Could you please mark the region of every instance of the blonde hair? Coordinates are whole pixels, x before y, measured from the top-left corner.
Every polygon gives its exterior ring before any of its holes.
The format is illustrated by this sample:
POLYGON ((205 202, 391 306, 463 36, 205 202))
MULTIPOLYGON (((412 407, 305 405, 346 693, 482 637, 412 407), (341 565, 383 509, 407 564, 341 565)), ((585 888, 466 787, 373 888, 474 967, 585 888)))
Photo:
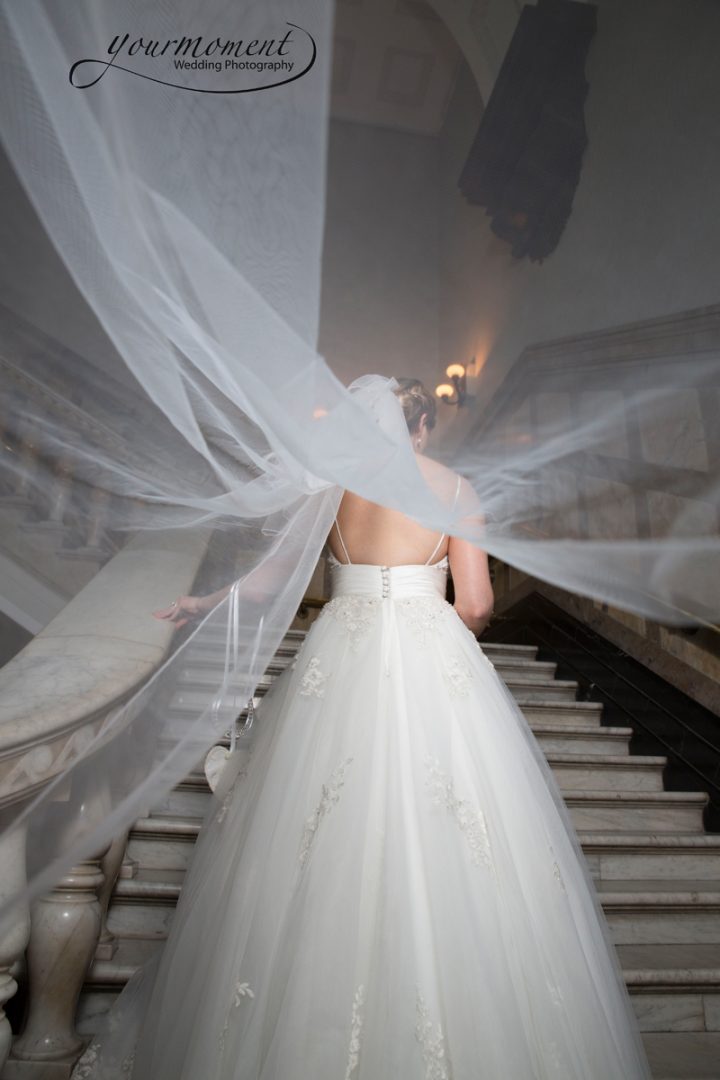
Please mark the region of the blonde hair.
POLYGON ((429 431, 435 426, 437 407, 435 396, 431 395, 420 380, 413 378, 397 378, 398 388, 394 392, 399 399, 403 410, 408 429, 411 434, 416 431, 422 415, 426 414, 426 424, 429 431))

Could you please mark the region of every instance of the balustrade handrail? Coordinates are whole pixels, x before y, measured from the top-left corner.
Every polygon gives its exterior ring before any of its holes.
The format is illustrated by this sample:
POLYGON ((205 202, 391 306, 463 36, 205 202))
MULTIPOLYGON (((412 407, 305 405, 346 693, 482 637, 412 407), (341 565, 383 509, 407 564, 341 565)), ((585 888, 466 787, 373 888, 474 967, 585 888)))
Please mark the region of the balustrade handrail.
POLYGON ((151 617, 152 610, 166 606, 172 597, 190 591, 206 551, 208 532, 182 531, 145 531, 132 538, 29 644, 0 669, 0 808, 24 799, 47 784, 85 745, 108 712, 146 681, 168 655, 175 631, 172 623, 151 617))

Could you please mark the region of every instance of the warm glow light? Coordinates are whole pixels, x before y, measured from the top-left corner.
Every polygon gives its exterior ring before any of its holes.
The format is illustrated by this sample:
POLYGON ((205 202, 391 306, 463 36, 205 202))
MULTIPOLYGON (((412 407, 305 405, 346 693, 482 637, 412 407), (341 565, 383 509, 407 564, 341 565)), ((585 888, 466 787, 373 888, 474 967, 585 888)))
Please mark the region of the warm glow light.
POLYGON ((448 384, 441 384, 436 387, 435 393, 440 399, 452 397, 454 393, 454 387, 448 384))
POLYGON ((461 377, 465 375, 465 367, 460 364, 455 363, 449 365, 446 370, 446 374, 451 378, 455 376, 461 377))
POLYGON ((313 412, 313 418, 316 419, 321 418, 328 415, 328 410, 322 407, 316 407, 313 412))

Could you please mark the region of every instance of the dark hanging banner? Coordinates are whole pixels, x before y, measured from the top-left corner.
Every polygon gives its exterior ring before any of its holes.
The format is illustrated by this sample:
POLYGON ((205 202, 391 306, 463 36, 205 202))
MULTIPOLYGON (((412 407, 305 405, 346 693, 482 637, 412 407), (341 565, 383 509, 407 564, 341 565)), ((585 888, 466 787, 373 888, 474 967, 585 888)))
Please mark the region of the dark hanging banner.
POLYGON ((524 6, 459 181, 459 189, 471 203, 485 207, 492 218, 492 232, 511 243, 513 256, 541 261, 555 250, 570 214, 587 140, 584 118, 584 106, 588 88, 584 71, 587 54, 596 28, 596 6, 569 0, 539 0, 537 6, 524 6))

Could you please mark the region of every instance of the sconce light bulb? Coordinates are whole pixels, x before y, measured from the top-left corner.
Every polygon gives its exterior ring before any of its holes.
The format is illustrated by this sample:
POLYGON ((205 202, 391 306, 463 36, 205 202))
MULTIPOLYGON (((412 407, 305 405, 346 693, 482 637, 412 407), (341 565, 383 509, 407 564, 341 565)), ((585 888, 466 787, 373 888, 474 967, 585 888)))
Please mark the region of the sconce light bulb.
POLYGON ((435 392, 437 397, 441 398, 449 398, 453 396, 454 392, 454 387, 449 384, 439 384, 436 388, 435 392))
POLYGON ((466 370, 462 364, 454 363, 447 366, 446 373, 451 379, 455 376, 462 378, 465 374, 466 370))

